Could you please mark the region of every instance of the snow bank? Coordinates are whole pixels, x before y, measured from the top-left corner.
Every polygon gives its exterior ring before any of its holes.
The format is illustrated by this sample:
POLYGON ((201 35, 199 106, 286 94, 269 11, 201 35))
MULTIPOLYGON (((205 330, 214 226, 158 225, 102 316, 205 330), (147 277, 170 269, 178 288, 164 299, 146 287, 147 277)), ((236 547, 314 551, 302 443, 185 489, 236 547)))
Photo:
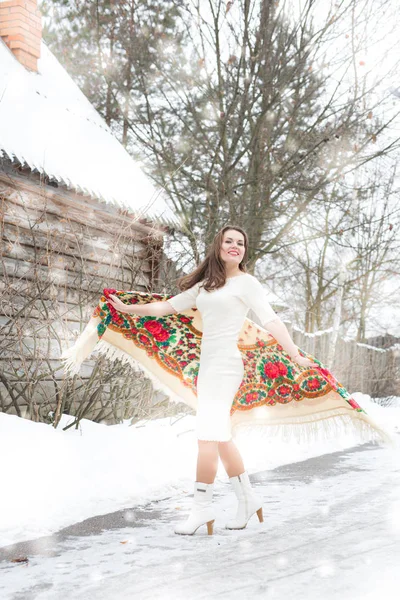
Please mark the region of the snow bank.
MULTIPOLYGON (((193 415, 173 419, 167 418, 131 426, 128 420, 120 425, 108 426, 83 420, 79 429, 61 430, 73 418, 65 414, 58 429, 9 415, 0 413, 0 446, 2 491, 0 497, 0 546, 49 534, 69 525, 93 516, 179 494, 183 491, 191 491, 195 475, 197 452, 193 415)), ((251 441, 238 437, 237 442, 249 473, 267 469, 355 446, 355 441, 349 437, 333 440, 329 443, 301 446, 295 443, 286 444, 273 440, 262 442, 253 436, 251 441)), ((389 408, 382 408, 364 394, 353 394, 371 416, 378 413, 400 427, 400 402, 389 408)), ((217 478, 226 480, 227 476, 220 462, 217 478)))
POLYGON ((0 498, 0 546, 49 534, 63 527, 97 514, 103 514, 128 506, 144 503, 151 499, 162 498, 180 490, 186 476, 192 475, 196 448, 191 435, 179 435, 189 423, 180 421, 174 426, 170 426, 170 418, 147 423, 145 427, 138 425, 129 427, 129 420, 122 425, 108 426, 84 420, 79 430, 71 429, 63 432, 62 427, 71 422, 71 418, 65 414, 57 430, 48 425, 36 423, 10 415, 0 414, 0 443, 2 491, 0 498))

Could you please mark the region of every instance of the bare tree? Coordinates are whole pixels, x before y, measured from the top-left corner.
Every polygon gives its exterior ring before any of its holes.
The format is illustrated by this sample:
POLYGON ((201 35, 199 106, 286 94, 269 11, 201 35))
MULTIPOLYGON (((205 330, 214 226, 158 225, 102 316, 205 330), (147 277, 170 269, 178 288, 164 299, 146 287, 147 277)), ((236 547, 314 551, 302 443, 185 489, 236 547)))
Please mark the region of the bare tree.
MULTIPOLYGON (((315 25, 313 18, 314 1, 307 0, 295 20, 288 18, 289 3, 266 0, 168 2, 148 4, 126 0, 118 3, 71 3, 58 20, 56 30, 59 40, 55 48, 63 47, 65 59, 86 91, 91 88, 94 101, 131 151, 144 153, 153 176, 168 192, 171 202, 183 219, 184 230, 194 261, 198 260, 218 229, 227 222, 241 223, 250 233, 250 269, 266 255, 292 244, 294 233, 298 244, 302 242, 299 225, 302 218, 323 200, 334 205, 343 194, 333 194, 334 186, 347 174, 378 156, 394 151, 398 146, 397 136, 387 146, 377 145, 397 115, 396 111, 385 119, 373 118, 387 98, 374 98, 372 94, 387 76, 386 72, 369 84, 367 75, 360 76, 357 54, 380 28, 372 29, 372 18, 377 19, 370 0, 357 3, 353 0, 341 1, 332 6, 322 25, 315 25), (337 55, 331 65, 326 57, 328 50, 337 44, 347 26, 348 52, 337 55), (83 72, 82 58, 87 54, 93 57, 95 69, 83 72), (67 17, 82 28, 63 27, 67 17), (80 60, 73 65, 79 49, 80 60)), ((382 0, 379 15, 389 3, 382 0)), ((64 4, 54 0, 53 6, 64 4)))
MULTIPOLYGON (((72 379, 65 379, 60 357, 64 349, 71 345, 89 319, 105 287, 120 289, 154 290, 163 256, 161 232, 139 225, 132 216, 111 207, 102 209, 93 201, 78 202, 78 198, 54 197, 44 185, 37 185, 33 177, 24 181, 24 187, 31 187, 30 193, 18 191, 18 177, 11 175, 0 182, 1 221, 0 336, 1 349, 0 370, 0 410, 57 425, 63 412, 75 416, 74 426, 84 417, 97 421, 118 422, 127 418, 139 419, 157 415, 173 414, 176 407, 169 405, 163 396, 153 396, 152 387, 140 372, 132 373, 132 366, 102 358, 86 361, 79 374, 72 379)), ((168 270, 162 265, 164 285, 168 285, 168 270)))

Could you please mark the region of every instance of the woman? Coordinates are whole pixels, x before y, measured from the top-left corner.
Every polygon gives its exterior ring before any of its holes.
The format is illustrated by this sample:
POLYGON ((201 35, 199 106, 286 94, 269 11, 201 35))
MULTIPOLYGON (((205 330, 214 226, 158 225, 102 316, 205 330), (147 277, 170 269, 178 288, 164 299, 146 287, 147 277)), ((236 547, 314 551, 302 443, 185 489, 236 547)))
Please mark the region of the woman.
POLYGON ((154 302, 138 306, 128 306, 111 293, 109 301, 117 311, 143 316, 161 317, 170 314, 175 314, 196 306, 200 311, 203 323, 199 372, 197 382, 197 395, 196 432, 198 440, 198 458, 192 510, 187 520, 175 528, 175 533, 192 535, 202 525, 207 524, 208 533, 212 534, 215 515, 212 503, 214 481, 220 457, 238 499, 237 516, 226 524, 226 529, 243 529, 252 515, 257 513, 259 520, 263 522, 262 501, 252 489, 239 452, 232 439, 230 417, 230 411, 234 397, 242 381, 244 370, 241 354, 237 346, 239 334, 248 310, 252 309, 265 327, 295 362, 304 367, 319 366, 308 358, 301 356, 286 327, 266 300, 264 291, 259 281, 245 270, 248 250, 248 239, 244 230, 234 226, 225 226, 217 235, 203 262, 192 273, 179 280, 182 292, 166 301, 154 302))

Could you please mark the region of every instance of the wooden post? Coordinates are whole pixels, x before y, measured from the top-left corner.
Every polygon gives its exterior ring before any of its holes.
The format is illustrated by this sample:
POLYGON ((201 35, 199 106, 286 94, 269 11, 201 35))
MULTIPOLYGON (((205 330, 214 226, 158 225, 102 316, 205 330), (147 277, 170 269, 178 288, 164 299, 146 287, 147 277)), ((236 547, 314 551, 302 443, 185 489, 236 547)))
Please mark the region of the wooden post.
POLYGON ((335 356, 335 352, 339 329, 341 320, 342 302, 344 289, 344 285, 346 280, 346 271, 344 265, 339 274, 339 283, 337 295, 337 299, 335 309, 333 320, 333 328, 329 347, 328 358, 327 364, 333 368, 333 363, 335 356))

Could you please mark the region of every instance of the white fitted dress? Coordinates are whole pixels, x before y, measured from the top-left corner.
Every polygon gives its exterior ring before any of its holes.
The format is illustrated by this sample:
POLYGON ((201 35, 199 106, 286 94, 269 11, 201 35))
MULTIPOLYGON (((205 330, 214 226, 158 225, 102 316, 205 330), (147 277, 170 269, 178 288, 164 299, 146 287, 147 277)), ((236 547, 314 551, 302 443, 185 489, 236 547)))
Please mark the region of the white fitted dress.
POLYGON ((199 440, 228 441, 232 438, 230 411, 236 393, 243 379, 244 367, 238 344, 238 338, 249 308, 255 312, 263 326, 278 317, 266 298, 266 292, 258 280, 249 273, 227 278, 224 287, 208 292, 203 289, 201 282, 167 300, 178 313, 197 306, 201 314, 203 327, 197 389, 196 435, 199 440))

